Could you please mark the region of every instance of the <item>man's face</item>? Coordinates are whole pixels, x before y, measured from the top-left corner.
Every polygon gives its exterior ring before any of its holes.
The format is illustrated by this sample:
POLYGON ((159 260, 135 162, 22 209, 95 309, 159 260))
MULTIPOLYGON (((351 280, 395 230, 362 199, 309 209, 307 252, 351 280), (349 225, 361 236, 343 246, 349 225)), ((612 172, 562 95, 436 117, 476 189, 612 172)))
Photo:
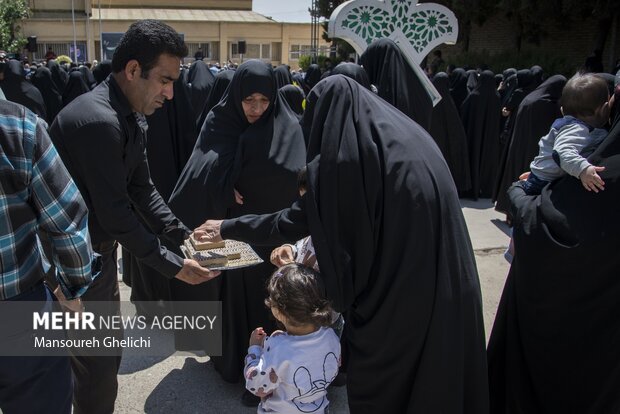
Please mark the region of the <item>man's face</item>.
POLYGON ((180 69, 180 60, 178 57, 166 54, 161 54, 156 65, 150 70, 146 79, 141 76, 141 68, 138 69, 139 73, 134 76, 132 84, 132 93, 128 97, 133 110, 146 115, 154 114, 155 110, 162 107, 166 99, 171 100, 173 97, 173 83, 179 77, 180 69))

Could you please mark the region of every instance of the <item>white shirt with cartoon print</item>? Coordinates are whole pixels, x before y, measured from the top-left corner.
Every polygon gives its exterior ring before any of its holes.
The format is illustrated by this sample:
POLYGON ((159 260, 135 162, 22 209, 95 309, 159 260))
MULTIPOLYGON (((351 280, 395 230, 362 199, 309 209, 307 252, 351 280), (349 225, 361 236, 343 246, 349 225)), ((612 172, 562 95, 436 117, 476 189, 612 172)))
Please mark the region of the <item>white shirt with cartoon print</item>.
POLYGON ((258 408, 258 413, 308 413, 319 414, 324 413, 329 403, 327 396, 327 387, 337 375, 340 362, 340 343, 338 337, 331 328, 322 327, 311 334, 298 336, 281 333, 265 338, 263 347, 255 345, 249 347, 245 362, 244 374, 248 391, 262 398, 258 408))

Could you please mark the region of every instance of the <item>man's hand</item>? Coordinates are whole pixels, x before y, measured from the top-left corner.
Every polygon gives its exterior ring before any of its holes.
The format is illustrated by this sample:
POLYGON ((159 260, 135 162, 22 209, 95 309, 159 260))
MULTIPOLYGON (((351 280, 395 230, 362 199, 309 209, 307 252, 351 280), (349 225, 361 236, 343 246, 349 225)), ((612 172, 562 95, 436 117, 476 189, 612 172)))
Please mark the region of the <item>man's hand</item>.
POLYGON ((203 267, 197 262, 194 260, 188 259, 184 259, 184 263, 182 269, 174 277, 182 281, 191 285, 197 285, 212 279, 219 275, 221 273, 218 271, 211 271, 203 267))
POLYGON ((252 331, 249 342, 249 346, 252 346, 257 345, 262 347, 266 336, 266 334, 263 328, 259 327, 252 331))
POLYGON ((76 298, 71 300, 67 299, 59 286, 57 286, 53 293, 57 298, 60 304, 62 309, 68 311, 77 313, 81 313, 83 310, 83 306, 82 302, 80 298, 76 298))
POLYGON ((276 248, 271 252, 270 259, 271 263, 276 266, 279 267, 283 266, 287 264, 294 263, 294 255, 292 247, 290 244, 286 244, 276 248))
POLYGON ((599 171, 605 170, 605 167, 589 166, 582 171, 579 177, 585 189, 589 191, 593 191, 597 194, 600 190, 604 190, 604 182, 598 174, 599 171))
POLYGON ((221 224, 223 220, 208 220, 194 230, 194 238, 199 241, 206 242, 217 242, 222 240, 220 233, 221 224))

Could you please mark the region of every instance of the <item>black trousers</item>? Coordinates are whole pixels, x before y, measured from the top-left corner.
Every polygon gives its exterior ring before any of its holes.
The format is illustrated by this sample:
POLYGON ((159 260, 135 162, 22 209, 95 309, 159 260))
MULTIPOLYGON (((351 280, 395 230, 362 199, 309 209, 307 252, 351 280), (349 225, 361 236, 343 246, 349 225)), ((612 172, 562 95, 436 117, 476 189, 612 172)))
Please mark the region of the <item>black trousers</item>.
MULTIPOLYGON (((73 400, 74 414, 106 414, 113 413, 118 389, 117 376, 122 356, 91 356, 74 353, 71 358, 71 363, 74 379, 74 395, 73 400)), ((82 301, 87 311, 89 301, 106 301, 120 313, 120 296, 117 275, 117 242, 108 242, 93 245, 93 250, 102 255, 102 270, 100 275, 93 283, 82 297, 82 301)), ((123 333, 118 331, 115 336, 122 340, 123 333)))
MULTIPOLYGON (((69 356, 2 356, 0 360, 0 408, 4 414, 35 414, 40 413, 63 414, 71 414, 72 383, 69 356)), ((53 294, 41 283, 32 290, 21 294, 9 300, 17 300, 33 302, 42 301, 43 309, 48 311, 52 309, 53 294)))

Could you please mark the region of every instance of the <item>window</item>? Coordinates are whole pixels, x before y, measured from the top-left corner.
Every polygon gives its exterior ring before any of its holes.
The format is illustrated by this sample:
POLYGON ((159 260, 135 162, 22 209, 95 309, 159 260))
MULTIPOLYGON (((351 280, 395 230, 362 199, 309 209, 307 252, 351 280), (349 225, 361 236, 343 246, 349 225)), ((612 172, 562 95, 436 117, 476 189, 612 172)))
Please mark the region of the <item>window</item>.
MULTIPOLYGON (((246 43, 246 53, 243 55, 243 59, 254 59, 271 60, 271 51, 272 45, 268 43, 269 44, 254 44, 246 43)), ((242 57, 238 52, 238 42, 230 42, 230 53, 231 59, 239 59, 242 57)))
POLYGON ((275 42, 271 43, 271 60, 274 61, 280 61, 282 58, 282 46, 280 42, 275 42))
POLYGON ((261 58, 267 60, 271 60, 271 44, 261 44, 261 58))
MULTIPOLYGON (((64 55, 68 56, 72 59, 74 58, 73 47, 73 42, 67 43, 46 43, 38 42, 37 45, 36 60, 42 60, 50 47, 57 56, 64 55)), ((87 60, 85 55, 86 47, 86 42, 77 42, 78 54, 78 61, 83 61, 87 60)))
POLYGON ((257 44, 247 44, 246 51, 246 55, 245 53, 244 58, 253 59, 259 59, 261 56, 261 45, 257 44))
POLYGON ((211 43, 207 42, 205 43, 186 43, 186 44, 188 48, 188 57, 193 58, 199 47, 200 46, 202 50, 205 59, 206 58, 212 58, 211 47, 211 43))
POLYGON ((300 57, 300 45, 291 45, 290 50, 289 56, 290 60, 298 60, 300 57))
POLYGON ((310 55, 312 54, 312 50, 310 45, 306 45, 292 44, 290 47, 290 53, 289 51, 290 60, 298 60, 300 56, 306 55, 310 55))

